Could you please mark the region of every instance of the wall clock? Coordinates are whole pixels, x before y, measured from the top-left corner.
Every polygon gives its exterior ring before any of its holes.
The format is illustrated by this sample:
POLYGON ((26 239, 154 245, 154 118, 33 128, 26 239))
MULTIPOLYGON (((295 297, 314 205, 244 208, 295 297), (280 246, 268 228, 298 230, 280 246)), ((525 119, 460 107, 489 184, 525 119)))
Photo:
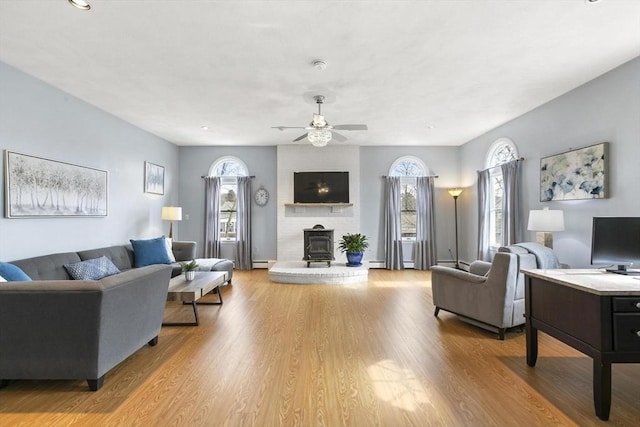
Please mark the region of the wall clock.
POLYGON ((269 199, 269 193, 267 189, 266 189, 262 186, 256 190, 254 197, 255 203, 259 206, 264 206, 268 203, 269 199))

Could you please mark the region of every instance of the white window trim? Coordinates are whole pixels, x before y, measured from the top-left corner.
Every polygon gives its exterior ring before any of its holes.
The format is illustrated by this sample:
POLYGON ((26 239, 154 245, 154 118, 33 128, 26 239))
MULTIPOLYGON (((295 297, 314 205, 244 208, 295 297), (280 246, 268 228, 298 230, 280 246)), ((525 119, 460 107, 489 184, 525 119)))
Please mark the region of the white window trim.
POLYGON ((222 156, 214 161, 210 167, 208 175, 211 176, 217 176, 215 172, 217 168, 221 163, 228 162, 234 162, 238 164, 243 168, 246 175, 243 176, 249 176, 249 170, 246 164, 240 159, 234 156, 222 156))

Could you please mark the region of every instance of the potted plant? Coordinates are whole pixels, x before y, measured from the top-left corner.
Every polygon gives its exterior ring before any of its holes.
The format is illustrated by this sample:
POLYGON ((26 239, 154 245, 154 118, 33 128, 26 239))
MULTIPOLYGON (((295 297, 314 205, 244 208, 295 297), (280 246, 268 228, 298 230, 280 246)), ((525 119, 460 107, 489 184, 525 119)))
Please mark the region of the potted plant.
POLYGON ((199 266, 195 259, 188 262, 181 262, 180 264, 183 272, 184 272, 186 280, 189 281, 193 280, 195 276, 195 272, 198 266, 199 266))
POLYGON ((358 266, 362 265, 361 263, 364 251, 369 246, 366 236, 359 233, 353 234, 348 233, 347 235, 343 235, 339 243, 339 248, 342 253, 346 252, 347 260, 347 266, 358 266))

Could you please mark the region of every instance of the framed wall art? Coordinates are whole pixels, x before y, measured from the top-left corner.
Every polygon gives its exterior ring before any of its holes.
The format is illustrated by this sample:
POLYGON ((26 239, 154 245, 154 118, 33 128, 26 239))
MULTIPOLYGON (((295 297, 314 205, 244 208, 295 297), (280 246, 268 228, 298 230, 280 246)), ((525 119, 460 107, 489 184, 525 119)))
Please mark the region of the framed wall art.
POLYGON ((103 217, 108 215, 108 175, 107 171, 72 164, 9 151, 5 149, 5 217, 11 218, 62 217, 103 217))
POLYGON ((153 194, 164 195, 164 167, 145 161, 144 166, 144 192, 153 194))
POLYGON ((540 201, 592 199, 608 198, 608 142, 594 145, 542 158, 540 164, 540 201))

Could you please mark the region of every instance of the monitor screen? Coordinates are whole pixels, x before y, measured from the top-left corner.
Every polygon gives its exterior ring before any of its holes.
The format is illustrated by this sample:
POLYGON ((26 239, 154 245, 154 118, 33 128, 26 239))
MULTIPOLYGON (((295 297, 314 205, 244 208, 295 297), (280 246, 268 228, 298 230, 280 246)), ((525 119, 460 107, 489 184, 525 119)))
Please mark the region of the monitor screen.
POLYGON ((591 264, 613 264, 615 268, 607 271, 621 272, 619 273, 631 272, 627 267, 633 264, 640 264, 640 217, 593 217, 591 260, 591 264))
POLYGON ((349 172, 294 172, 294 203, 349 203, 349 172))

